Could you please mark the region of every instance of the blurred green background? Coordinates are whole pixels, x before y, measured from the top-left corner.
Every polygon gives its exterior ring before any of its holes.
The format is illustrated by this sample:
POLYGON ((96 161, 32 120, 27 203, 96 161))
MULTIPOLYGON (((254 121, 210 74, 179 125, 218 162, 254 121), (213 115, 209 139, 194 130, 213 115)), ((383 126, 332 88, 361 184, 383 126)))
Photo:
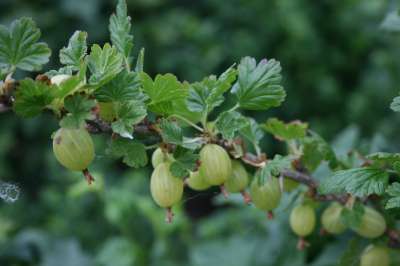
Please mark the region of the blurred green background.
MULTIPOLYGON (((150 169, 133 170, 104 157, 107 138, 103 136, 95 136, 97 157, 91 169, 97 180, 94 186, 88 187, 81 176, 64 170, 52 156, 50 134, 57 129, 57 121, 47 114, 38 119, 24 120, 9 113, 0 115, 0 180, 18 184, 21 190, 20 199, 13 204, 0 201, 0 265, 86 266, 90 265, 219 266, 298 265, 333 266, 344 251, 347 242, 353 235, 349 233, 340 237, 320 237, 317 230, 310 239, 311 247, 305 252, 295 251, 296 239, 288 227, 288 214, 294 194, 286 195, 273 221, 266 220, 265 215, 253 207, 244 206, 240 198, 234 195, 227 201, 221 198, 215 190, 198 193, 187 191, 181 205, 175 208, 175 221, 171 226, 164 223, 164 212, 153 203, 148 192, 150 169)), ((142 47, 146 48, 145 68, 150 74, 172 72, 182 80, 195 81, 212 73, 220 73, 245 55, 261 58, 275 58, 282 62, 283 80, 288 96, 282 107, 265 113, 247 113, 262 121, 271 116, 277 116, 286 121, 298 119, 310 122, 311 128, 333 143, 336 151, 344 153, 357 147, 365 151, 388 150, 400 151, 399 117, 389 109, 390 100, 398 94, 400 78, 400 37, 381 25, 386 15, 396 8, 395 1, 361 0, 334 1, 278 0, 196 0, 128 0, 129 13, 132 17, 136 52, 142 47)), ((48 68, 57 67, 57 53, 76 29, 88 31, 90 43, 108 41, 108 20, 116 2, 107 0, 0 0, 0 23, 8 25, 13 19, 23 16, 33 17, 42 31, 44 41, 48 42, 53 50, 52 60, 48 68)), ((283 149, 270 138, 266 138, 263 145, 269 156, 283 149)))

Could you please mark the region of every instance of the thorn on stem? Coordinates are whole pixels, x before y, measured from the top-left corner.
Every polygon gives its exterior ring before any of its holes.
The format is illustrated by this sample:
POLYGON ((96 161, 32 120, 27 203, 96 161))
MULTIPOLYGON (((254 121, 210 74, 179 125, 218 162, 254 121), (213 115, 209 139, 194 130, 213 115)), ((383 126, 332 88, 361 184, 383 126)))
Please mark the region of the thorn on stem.
POLYGON ((325 230, 327 229, 321 228, 319 234, 321 236, 325 236, 329 235, 328 231, 325 230))
POLYGON ((228 200, 229 194, 224 185, 220 185, 220 188, 221 192, 226 200, 227 198, 228 200))
POLYGON ((85 177, 89 186, 90 185, 96 180, 94 178, 90 173, 88 169, 85 169, 81 172, 83 172, 83 174, 85 177))
POLYGON ((274 215, 272 211, 268 211, 267 214, 267 218, 270 220, 274 219, 274 215))
POLYGON ((166 210, 166 215, 165 219, 166 223, 170 223, 168 224, 172 223, 174 214, 173 215, 172 209, 171 207, 167 207, 166 210))
POLYGON ((240 192, 242 196, 245 203, 249 205, 250 204, 252 200, 250 195, 247 191, 243 190, 240 192))

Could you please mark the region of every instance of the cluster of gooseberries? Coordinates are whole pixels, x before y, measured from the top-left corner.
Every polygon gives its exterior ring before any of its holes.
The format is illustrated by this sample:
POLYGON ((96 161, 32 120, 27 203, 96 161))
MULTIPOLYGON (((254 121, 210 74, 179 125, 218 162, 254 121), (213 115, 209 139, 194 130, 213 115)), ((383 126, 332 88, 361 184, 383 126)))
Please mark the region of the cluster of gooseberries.
MULTIPOLYGON (((230 193, 241 193, 247 204, 253 203, 255 207, 266 212, 269 218, 273 218, 273 210, 278 207, 283 191, 289 191, 300 184, 292 180, 285 179, 283 190, 278 178, 270 177, 264 183, 260 183, 257 177, 251 180, 247 171, 240 161, 232 159, 223 147, 216 144, 205 144, 200 151, 200 166, 184 180, 173 175, 170 170, 170 166, 174 159, 172 154, 161 148, 157 148, 152 155, 152 163, 154 170, 151 176, 150 185, 151 194, 156 204, 167 210, 166 221, 170 223, 173 217, 172 207, 181 200, 185 185, 194 190, 199 191, 206 190, 212 186, 219 186, 226 197, 230 193), (249 185, 249 194, 246 190, 249 185)), ((82 171, 90 184, 94 180, 87 169, 94 158, 94 145, 91 137, 87 130, 83 128, 75 129, 61 128, 53 135, 53 149, 56 159, 65 167, 74 171, 82 171)), ((290 225, 294 233, 299 237, 298 248, 302 249, 308 244, 304 239, 312 233, 316 226, 316 214, 312 204, 302 203, 293 208, 290 215, 290 225)), ((366 239, 374 239, 383 235, 386 229, 386 223, 384 217, 373 208, 365 206, 361 221, 357 227, 349 228, 366 239)), ((321 223, 325 232, 332 234, 342 234, 347 228, 341 217, 341 213, 346 206, 334 201, 324 210, 321 216, 321 223)), ((381 266, 389 265, 389 259, 388 250, 382 246, 371 245, 366 248, 361 257, 361 266, 377 265, 376 260, 381 266)))

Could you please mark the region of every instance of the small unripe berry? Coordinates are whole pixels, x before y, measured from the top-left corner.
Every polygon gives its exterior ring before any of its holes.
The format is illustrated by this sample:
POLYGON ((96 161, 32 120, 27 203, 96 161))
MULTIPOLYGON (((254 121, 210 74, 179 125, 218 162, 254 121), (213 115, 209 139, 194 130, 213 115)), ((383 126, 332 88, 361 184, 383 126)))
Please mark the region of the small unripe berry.
POLYGON ((100 102, 98 103, 99 107, 99 115, 101 119, 107 122, 111 122, 115 120, 116 118, 116 112, 114 106, 115 105, 111 102, 106 102, 108 103, 102 102, 100 102))
POLYGON ((329 207, 324 210, 321 217, 321 221, 324 229, 329 233, 334 234, 339 234, 343 233, 346 229, 346 225, 341 221, 341 213, 343 209, 343 206, 338 203, 332 203, 329 207))
POLYGON ((388 250, 385 247, 373 245, 369 245, 363 252, 360 259, 360 266, 389 266, 390 264, 390 259, 388 250))
POLYGON ((281 197, 281 192, 278 179, 274 177, 270 177, 265 180, 264 184, 259 184, 258 179, 259 178, 255 178, 251 184, 250 188, 250 192, 251 198, 255 206, 260 209, 266 211, 270 211, 274 209, 279 205, 281 197))
POLYGON ((294 233, 300 237, 304 237, 310 235, 313 231, 315 227, 316 221, 316 215, 314 210, 311 206, 303 204, 295 207, 292 211, 290 215, 290 225, 294 233))
POLYGON ((64 74, 59 74, 61 75, 56 75, 52 77, 50 81, 51 81, 51 84, 59 85, 63 82, 70 78, 72 76, 64 74))
POLYGON ((200 153, 200 159, 201 163, 200 170, 201 175, 202 175, 207 183, 211 185, 221 185, 225 183, 225 182, 231 174, 232 170, 231 160, 227 152, 221 147, 215 144, 206 144, 202 149, 200 153))
POLYGON ((153 152, 152 157, 152 164, 153 168, 155 168, 160 164, 164 162, 168 162, 172 160, 172 155, 170 155, 167 153, 163 152, 161 148, 158 148, 153 152))
POLYGON ((82 128, 78 129, 74 129, 60 128, 55 134, 53 140, 53 151, 57 160, 65 167, 70 170, 77 171, 82 171, 86 169, 94 159, 94 145, 91 137, 87 131, 82 128))
POLYGON ((386 228, 386 222, 383 216, 378 212, 372 208, 365 206, 364 209, 364 213, 361 219, 361 222, 358 227, 354 228, 352 228, 356 233, 363 237, 373 239, 371 238, 376 238, 380 236, 385 232, 386 228))
POLYGON ((160 163, 154 170, 151 176, 150 187, 152 196, 154 200, 160 207, 167 208, 171 207, 181 199, 183 192, 183 183, 182 179, 173 176, 169 169, 170 165, 169 163, 160 163))
POLYGON ((249 178, 245 168, 243 166, 240 162, 236 160, 232 160, 232 173, 228 178, 224 185, 229 192, 233 193, 237 193, 242 191, 247 187, 249 182, 249 178))
POLYGON ((195 171, 197 172, 192 172, 190 173, 190 177, 187 179, 186 180, 187 185, 192 189, 198 191, 200 191, 208 189, 210 186, 211 185, 207 183, 204 178, 200 173, 199 171, 195 171))

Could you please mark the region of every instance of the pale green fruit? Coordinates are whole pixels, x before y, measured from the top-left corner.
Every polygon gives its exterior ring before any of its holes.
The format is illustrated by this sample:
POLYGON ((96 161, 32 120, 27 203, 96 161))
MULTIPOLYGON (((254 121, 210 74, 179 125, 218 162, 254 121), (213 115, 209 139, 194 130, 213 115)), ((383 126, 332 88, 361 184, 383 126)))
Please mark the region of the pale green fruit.
POLYGON ((116 118, 116 112, 114 106, 115 105, 111 102, 106 102, 108 103, 103 102, 99 102, 99 115, 101 119, 107 122, 111 122, 115 120, 116 118))
POLYGON ((191 172, 190 175, 190 176, 186 181, 187 185, 192 189, 198 191, 200 191, 208 189, 210 186, 204 179, 204 178, 200 173, 199 171, 195 172, 191 172))
POLYGON ((363 252, 360 259, 360 266, 389 266, 390 264, 390 259, 388 250, 385 247, 373 245, 369 245, 363 252))
POLYGON ((221 185, 225 183, 225 182, 232 173, 232 169, 231 160, 227 152, 221 147, 215 144, 206 144, 202 149, 200 153, 200 159, 201 163, 200 168, 200 172, 206 182, 211 185, 221 185))
POLYGON ((376 238, 380 236, 385 232, 386 228, 386 222, 383 216, 378 212, 372 208, 365 206, 364 209, 364 213, 361 219, 361 222, 359 226, 355 228, 352 228, 356 233, 363 237, 373 239, 371 238, 376 238))
POLYGON ((281 192, 278 179, 274 177, 270 177, 265 180, 264 184, 259 185, 258 178, 254 178, 253 182, 251 184, 250 189, 250 193, 252 201, 256 207, 262 210, 266 211, 270 211, 274 209, 279 205, 281 198, 281 192))
POLYGON ((90 135, 86 130, 82 128, 78 129, 72 129, 60 128, 55 134, 53 140, 53 151, 57 160, 65 167, 70 170, 77 171, 81 171, 87 168, 93 160, 95 155, 94 149, 94 145, 92 139, 90 135))
POLYGON ((224 185, 227 190, 232 193, 235 193, 243 191, 248 185, 249 181, 249 178, 247 173, 245 169, 242 164, 238 161, 236 160, 232 160, 232 173, 227 180, 224 185))
POLYGON ((173 176, 169 170, 170 164, 168 163, 160 163, 154 170, 151 176, 150 187, 152 196, 154 200, 159 206, 164 208, 168 208, 172 206, 176 203, 182 198, 183 190, 183 183, 182 179, 173 176))
POLYGON ((59 85, 71 77, 70 75, 62 74, 58 75, 56 75, 52 77, 50 81, 51 81, 51 84, 59 85))
POLYGON ((299 205, 295 207, 292 211, 290 215, 290 224, 291 228, 295 234, 301 237, 304 237, 310 235, 313 231, 315 227, 316 221, 316 216, 315 211, 311 206, 302 204, 304 205, 299 205))
POLYGON ((293 180, 288 178, 284 178, 283 183, 283 190, 286 192, 290 192, 297 188, 297 187, 301 184, 293 180))
POLYGON ((341 218, 341 213, 343 209, 343 206, 338 203, 334 202, 336 203, 332 203, 329 207, 324 210, 321 217, 321 221, 324 229, 328 232, 332 234, 339 234, 343 233, 346 229, 346 225, 342 223, 341 218))

